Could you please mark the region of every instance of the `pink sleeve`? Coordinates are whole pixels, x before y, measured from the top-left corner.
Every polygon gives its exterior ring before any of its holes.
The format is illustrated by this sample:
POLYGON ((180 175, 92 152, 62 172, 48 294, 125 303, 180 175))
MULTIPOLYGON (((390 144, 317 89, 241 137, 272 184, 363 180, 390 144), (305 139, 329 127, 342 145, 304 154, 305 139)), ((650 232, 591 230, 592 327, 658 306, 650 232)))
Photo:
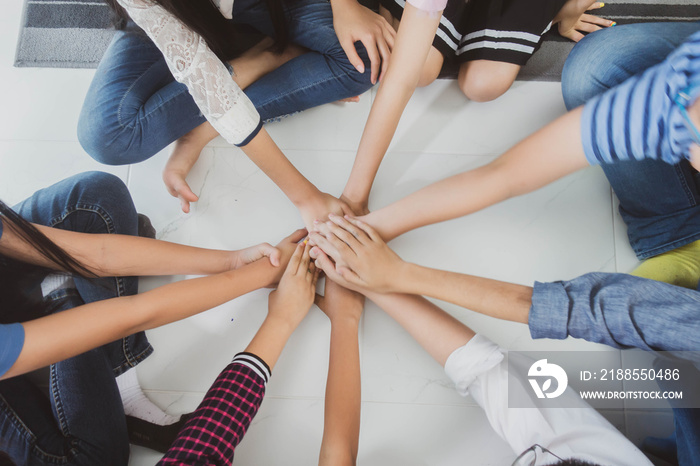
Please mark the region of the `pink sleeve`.
POLYGON ((441 12, 446 6, 448 0, 406 0, 414 7, 426 12, 430 13, 434 13, 441 12))

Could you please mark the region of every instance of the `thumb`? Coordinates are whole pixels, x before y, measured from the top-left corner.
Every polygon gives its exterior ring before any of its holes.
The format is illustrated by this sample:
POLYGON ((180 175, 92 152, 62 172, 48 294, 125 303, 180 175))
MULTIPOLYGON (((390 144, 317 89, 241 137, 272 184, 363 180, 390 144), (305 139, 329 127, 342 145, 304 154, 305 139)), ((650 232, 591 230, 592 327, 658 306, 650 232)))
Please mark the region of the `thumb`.
POLYGON ((269 244, 265 243, 262 248, 263 254, 269 258, 271 264, 276 267, 280 266, 281 252, 279 249, 273 247, 269 244))
POLYGON ((198 201, 198 197, 191 189, 187 183, 183 180, 182 184, 176 188, 177 192, 183 199, 190 202, 194 202, 198 201))

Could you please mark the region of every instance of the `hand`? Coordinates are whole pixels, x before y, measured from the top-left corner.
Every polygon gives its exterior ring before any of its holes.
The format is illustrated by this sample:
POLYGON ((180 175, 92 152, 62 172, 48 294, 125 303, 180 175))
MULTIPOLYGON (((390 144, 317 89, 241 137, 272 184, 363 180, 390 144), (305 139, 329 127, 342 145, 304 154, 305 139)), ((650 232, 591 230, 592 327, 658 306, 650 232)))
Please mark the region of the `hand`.
POLYGON ((351 64, 361 73, 365 73, 365 67, 355 48, 355 42, 360 41, 366 49, 371 62, 371 84, 376 84, 381 63, 381 73, 379 77, 380 81, 385 74, 394 44, 396 32, 384 17, 359 4, 356 0, 333 0, 331 3, 333 11, 333 22, 337 37, 351 64))
POLYGON ((316 260, 316 265, 324 271, 327 277, 348 288, 361 292, 372 291, 385 293, 399 290, 395 284, 405 263, 388 246, 370 226, 359 220, 348 217, 329 216, 330 222, 317 225, 316 230, 309 235, 316 246, 312 249, 312 255, 316 260))
POLYGON ((353 215, 351 208, 344 202, 326 193, 319 192, 319 194, 312 199, 299 206, 300 213, 303 221, 308 231, 312 230, 314 225, 314 221, 328 218, 329 213, 340 215, 353 215))
POLYGON ((568 0, 554 19, 553 23, 558 25, 558 30, 560 35, 576 42, 580 41, 584 36, 580 31, 588 33, 596 31, 605 27, 613 26, 617 23, 604 19, 594 15, 585 14, 586 10, 598 9, 604 6, 604 3, 596 1, 592 3, 588 0, 568 0))
POLYGON ((279 317, 297 324, 304 318, 314 301, 318 274, 318 270, 310 259, 309 253, 311 246, 307 243, 298 243, 277 288, 269 295, 269 316, 274 317, 279 317))
POLYGON ((370 213, 367 200, 355 201, 352 200, 343 194, 339 199, 347 204, 352 211, 355 217, 366 215, 370 213))
POLYGON ((163 180, 169 193, 174 197, 178 198, 180 202, 182 211, 185 213, 190 213, 190 203, 198 201, 198 196, 194 194, 186 181, 186 173, 167 165, 163 172, 163 180))
POLYGON ((307 236, 307 229, 299 229, 294 232, 285 238, 274 247, 280 252, 278 265, 274 272, 274 276, 270 283, 272 285, 279 283, 293 255, 297 248, 298 243, 307 236))
POLYGON ((280 264, 281 251, 267 243, 263 243, 258 245, 243 249, 238 251, 234 251, 235 255, 233 259, 231 269, 237 269, 256 261, 264 257, 268 257, 273 266, 278 267, 280 264))
POLYGON ((327 280, 325 285, 324 296, 317 295, 315 301, 318 306, 329 318, 333 322, 345 318, 349 318, 358 323, 363 311, 364 303, 364 296, 348 289, 331 280, 327 280))

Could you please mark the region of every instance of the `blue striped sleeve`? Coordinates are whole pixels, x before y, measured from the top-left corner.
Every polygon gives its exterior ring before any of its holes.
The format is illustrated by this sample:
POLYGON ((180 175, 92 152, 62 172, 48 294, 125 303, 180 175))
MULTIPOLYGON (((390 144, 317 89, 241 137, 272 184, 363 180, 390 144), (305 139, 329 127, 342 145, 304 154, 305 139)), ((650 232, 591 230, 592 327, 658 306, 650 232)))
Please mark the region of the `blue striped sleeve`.
MULTIPOLYGON (((584 152, 589 163, 593 165, 615 163, 619 161, 651 159, 660 159, 672 165, 688 157, 692 137, 684 123, 680 110, 674 101, 679 92, 700 82, 700 33, 696 33, 659 64, 590 100, 583 109, 581 129, 584 152)), ((700 90, 698 85, 690 101, 695 101, 700 90)))

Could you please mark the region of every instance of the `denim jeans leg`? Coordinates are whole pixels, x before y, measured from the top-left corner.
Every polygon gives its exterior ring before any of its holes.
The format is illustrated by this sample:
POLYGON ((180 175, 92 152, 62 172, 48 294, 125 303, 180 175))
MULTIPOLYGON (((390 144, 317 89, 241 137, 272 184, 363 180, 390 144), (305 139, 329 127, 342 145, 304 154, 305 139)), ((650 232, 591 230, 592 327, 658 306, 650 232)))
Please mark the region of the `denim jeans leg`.
MULTIPOLYGON (((291 42, 309 48, 309 52, 293 59, 266 75, 246 88, 245 92, 255 105, 264 121, 272 119, 341 99, 362 94, 372 86, 370 64, 367 53, 361 43, 355 43, 358 53, 365 63, 365 73, 359 73, 349 61, 337 38, 333 25, 333 16, 329 1, 324 0, 300 0, 296 2, 290 2, 286 7, 291 42)), ((234 22, 247 24, 270 36, 274 36, 274 29, 263 3, 259 0, 237 0, 234 4, 233 18, 234 22)))
MULTIPOLYGON (((638 258, 643 259, 674 249, 700 238, 700 179, 696 171, 686 162, 673 166, 660 161, 645 160, 602 165, 603 170, 620 201, 620 213, 628 228, 628 239, 638 258)), ((599 31, 586 37, 575 46, 567 60, 562 75, 562 88, 567 109, 571 109, 583 104, 590 98, 611 88, 631 77, 660 62, 689 36, 700 29, 700 22, 688 23, 644 23, 619 26, 599 31)))
MULTIPOLYGON (((68 230, 89 233, 104 233, 137 235, 137 214, 127 188, 119 178, 103 172, 88 172, 71 177, 52 186, 38 191, 30 198, 15 206, 16 212, 24 218, 35 223, 68 230)), ((86 279, 75 277, 76 286, 83 301, 88 303, 119 296, 132 295, 138 292, 138 283, 135 277, 116 277, 97 279, 86 279)), ((152 349, 143 331, 106 346, 116 376, 137 364, 151 353, 152 349)))
POLYGON ((98 67, 85 99, 78 124, 78 138, 85 151, 97 161, 110 165, 138 163, 151 157, 168 145, 205 121, 185 85, 176 81, 169 70, 162 54, 152 41, 132 22, 127 29, 116 33, 98 67))

